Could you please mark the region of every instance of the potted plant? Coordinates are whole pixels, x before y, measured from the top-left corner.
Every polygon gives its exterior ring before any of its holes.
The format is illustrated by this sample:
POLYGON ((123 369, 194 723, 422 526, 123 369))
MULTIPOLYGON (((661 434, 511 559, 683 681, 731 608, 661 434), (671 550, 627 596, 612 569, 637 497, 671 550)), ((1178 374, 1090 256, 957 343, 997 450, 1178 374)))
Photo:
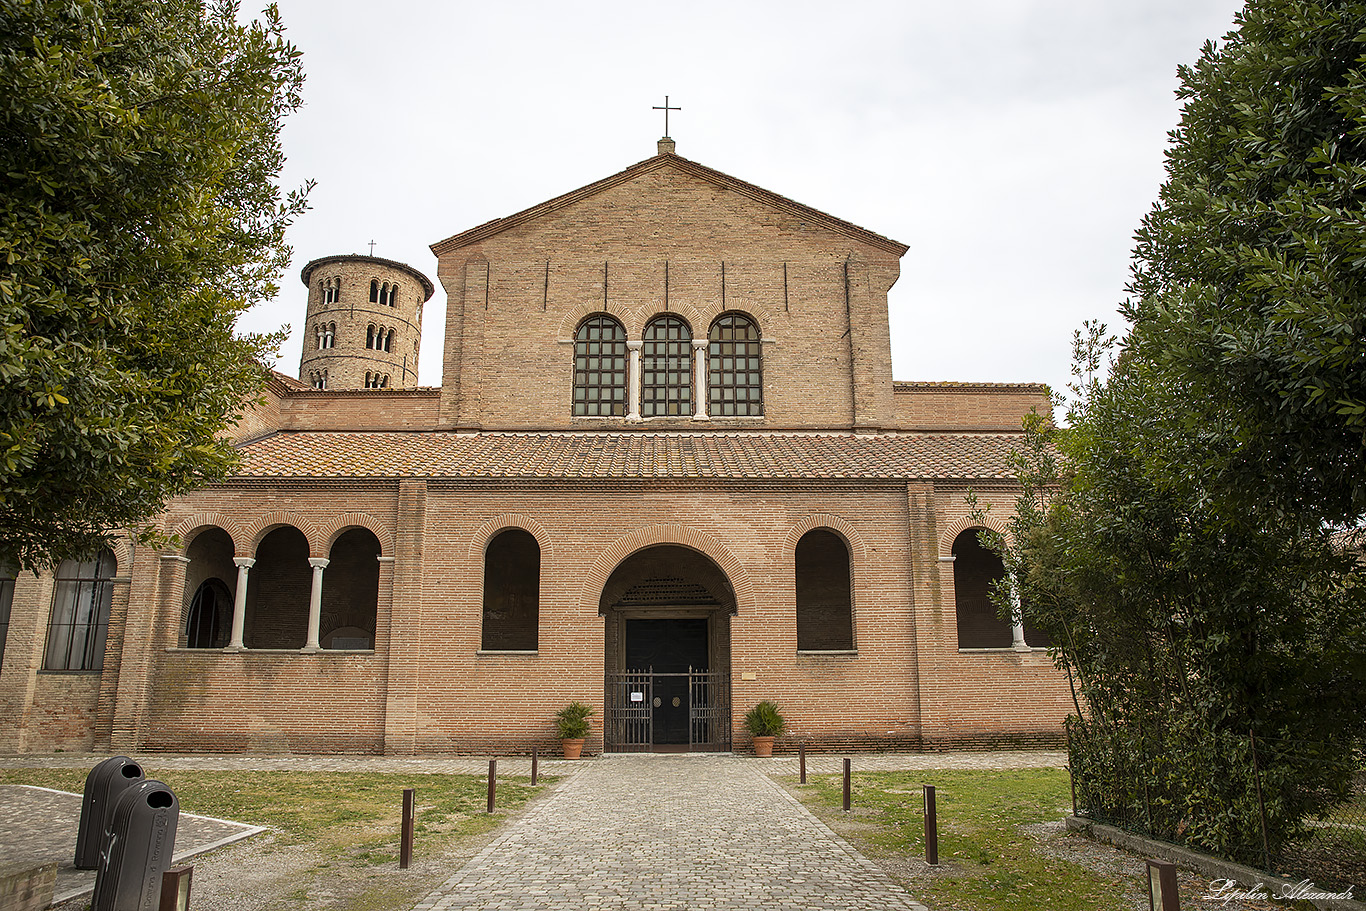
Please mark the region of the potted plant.
POLYGON ((556 715, 556 728, 561 739, 565 759, 579 759, 586 738, 590 730, 588 719, 594 712, 593 708, 579 701, 574 701, 560 710, 556 715))
POLYGON ((770 700, 763 700, 755 705, 746 713, 744 721, 746 728, 753 737, 755 753, 759 757, 771 757, 774 739, 783 733, 785 721, 776 703, 770 700))

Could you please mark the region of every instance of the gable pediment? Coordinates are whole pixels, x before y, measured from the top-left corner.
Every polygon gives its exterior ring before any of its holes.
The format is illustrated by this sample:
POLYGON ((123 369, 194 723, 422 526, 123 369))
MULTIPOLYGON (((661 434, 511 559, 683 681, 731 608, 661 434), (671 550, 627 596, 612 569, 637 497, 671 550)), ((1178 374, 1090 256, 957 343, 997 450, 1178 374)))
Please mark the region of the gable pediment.
POLYGON ((432 252, 439 257, 461 248, 477 244, 515 229, 534 228, 537 222, 553 220, 566 211, 617 191, 628 190, 633 183, 646 193, 652 183, 657 184, 673 178, 737 194, 762 208, 772 210, 775 216, 799 223, 804 227, 822 230, 900 257, 908 248, 903 244, 770 191, 671 153, 662 153, 613 175, 514 214, 490 221, 431 245, 432 252))

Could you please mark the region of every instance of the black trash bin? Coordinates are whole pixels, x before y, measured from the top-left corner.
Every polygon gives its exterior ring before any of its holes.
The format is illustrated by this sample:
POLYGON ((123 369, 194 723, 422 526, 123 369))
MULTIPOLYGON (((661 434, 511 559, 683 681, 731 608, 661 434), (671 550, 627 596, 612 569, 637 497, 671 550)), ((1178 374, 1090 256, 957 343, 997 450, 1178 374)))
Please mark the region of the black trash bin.
POLYGON ((99 762, 87 776, 78 830, 74 864, 77 869, 98 869, 103 836, 109 830, 114 808, 124 791, 144 779, 143 770, 137 763, 125 756, 117 756, 99 762))
POLYGON ((169 787, 155 780, 144 780, 123 792, 115 808, 107 841, 96 876, 91 911, 155 911, 159 906, 162 876, 171 866, 179 812, 179 801, 169 787))

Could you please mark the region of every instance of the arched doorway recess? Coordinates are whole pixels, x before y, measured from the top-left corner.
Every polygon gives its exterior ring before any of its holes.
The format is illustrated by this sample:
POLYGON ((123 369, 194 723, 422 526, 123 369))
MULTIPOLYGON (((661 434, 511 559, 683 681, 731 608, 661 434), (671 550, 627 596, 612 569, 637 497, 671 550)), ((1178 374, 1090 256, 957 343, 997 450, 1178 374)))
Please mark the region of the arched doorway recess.
POLYGON ((600 614, 604 617, 605 655, 605 748, 609 751, 728 751, 731 747, 730 708, 730 618, 736 611, 735 593, 724 571, 707 556, 681 545, 659 545, 640 550, 624 560, 608 578, 600 598, 600 614))

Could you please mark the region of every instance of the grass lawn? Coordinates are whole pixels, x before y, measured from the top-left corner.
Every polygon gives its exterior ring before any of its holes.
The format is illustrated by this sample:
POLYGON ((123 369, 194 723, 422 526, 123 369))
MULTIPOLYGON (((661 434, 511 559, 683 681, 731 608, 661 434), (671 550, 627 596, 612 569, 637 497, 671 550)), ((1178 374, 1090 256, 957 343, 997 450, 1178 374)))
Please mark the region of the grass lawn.
MULTIPOLYGON (((472 854, 484 835, 500 825, 545 786, 530 787, 529 778, 498 777, 495 815, 486 815, 487 779, 481 775, 312 772, 153 771, 149 776, 165 783, 176 793, 183 813, 218 817, 267 827, 271 834, 240 843, 252 856, 242 863, 268 869, 271 857, 291 858, 286 876, 263 878, 258 889, 269 894, 280 888, 272 908, 320 907, 355 909, 383 909, 407 907, 452 871, 438 860, 451 852, 472 854), (415 788, 417 810, 412 871, 393 877, 398 862, 403 788, 415 788), (320 888, 328 890, 326 902, 314 901, 311 893, 320 888)), ((26 784, 82 793, 88 769, 21 769, 0 771, 0 784, 26 784)), ((206 854, 205 865, 233 863, 235 847, 206 854)))
POLYGON ((842 813, 842 775, 809 777, 806 787, 785 779, 813 811, 874 858, 924 858, 922 784, 936 786, 940 869, 907 863, 901 878, 914 895, 937 909, 970 909, 974 911, 1032 911, 1043 908, 1061 911, 1133 911, 1122 897, 1124 883, 1036 850, 1036 840, 1020 829, 1027 824, 1055 822, 1070 812, 1071 800, 1067 771, 1058 769, 858 773, 851 777, 851 813, 842 813))
MULTIPOLYGON (((842 812, 842 775, 813 776, 802 787, 793 776, 782 779, 815 814, 882 866, 917 898, 938 911, 1129 911, 1148 904, 1141 889, 1142 860, 1057 830, 1055 825, 1072 810, 1068 773, 1060 768, 990 771, 951 770, 855 773, 851 780, 851 812, 842 812), (925 865, 922 785, 936 786, 939 867, 925 865), (1041 824, 1056 824, 1047 830, 1030 828, 1041 824)), ((1211 880, 1195 872, 1180 873, 1182 906, 1195 911, 1236 908, 1242 911, 1313 911, 1310 903, 1284 900, 1226 902, 1203 899, 1211 880)))

